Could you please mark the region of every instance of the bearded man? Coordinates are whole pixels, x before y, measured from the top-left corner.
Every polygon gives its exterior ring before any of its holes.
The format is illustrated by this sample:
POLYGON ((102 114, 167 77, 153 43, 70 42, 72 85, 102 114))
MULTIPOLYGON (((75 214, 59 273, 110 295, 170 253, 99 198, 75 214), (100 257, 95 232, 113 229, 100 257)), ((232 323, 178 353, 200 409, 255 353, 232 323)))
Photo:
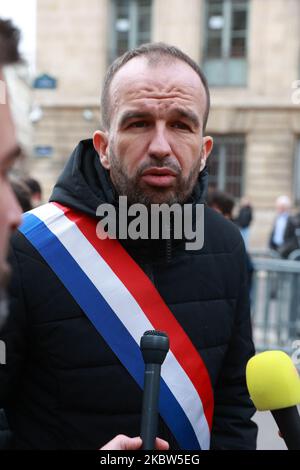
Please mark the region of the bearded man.
POLYGON ((170 449, 255 449, 257 428, 251 420, 254 410, 245 384, 245 365, 254 352, 251 330, 244 244, 237 228, 214 211, 205 206, 204 219, 198 220, 194 209, 205 202, 207 179, 206 161, 213 146, 212 137, 204 135, 209 109, 209 90, 204 76, 197 64, 177 48, 159 43, 140 46, 115 61, 108 70, 104 84, 101 103, 102 124, 91 140, 81 141, 71 156, 54 189, 49 203, 28 213, 20 230, 14 238, 12 250, 14 273, 11 290, 12 314, 3 336, 9 347, 8 356, 10 364, 0 377, 6 410, 13 429, 16 448, 66 449, 96 449, 117 434, 139 435, 144 368, 138 342, 144 331, 154 329, 166 332, 170 340, 170 349, 162 369, 158 435, 170 442, 170 449), (170 223, 169 237, 156 237, 120 236, 120 227, 116 227, 116 237, 98 236, 99 208, 106 203, 120 213, 120 197, 127 197, 130 221, 137 203, 149 209, 156 205, 192 206, 193 225, 203 224, 204 243, 201 248, 187 249, 185 234, 178 238, 176 223, 170 223))

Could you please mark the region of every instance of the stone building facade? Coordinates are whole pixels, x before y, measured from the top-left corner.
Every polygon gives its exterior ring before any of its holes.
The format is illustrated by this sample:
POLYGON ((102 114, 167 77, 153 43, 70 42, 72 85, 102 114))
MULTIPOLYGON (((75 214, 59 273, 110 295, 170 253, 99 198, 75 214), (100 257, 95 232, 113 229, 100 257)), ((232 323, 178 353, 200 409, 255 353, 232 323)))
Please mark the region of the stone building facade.
POLYGON ((216 147, 211 159, 212 184, 233 193, 237 200, 244 195, 249 197, 255 209, 255 217, 251 233, 251 248, 261 248, 265 246, 274 214, 274 199, 281 194, 289 194, 295 206, 300 203, 300 0, 50 0, 37 0, 37 49, 36 54, 37 74, 47 74, 58 81, 55 89, 32 89, 31 94, 32 104, 39 112, 32 125, 32 141, 30 162, 31 172, 42 181, 47 195, 70 153, 79 140, 89 137, 99 126, 99 99, 103 77, 109 62, 119 53, 127 48, 146 41, 163 41, 178 46, 203 66, 211 86, 212 108, 207 130, 216 140, 216 147))

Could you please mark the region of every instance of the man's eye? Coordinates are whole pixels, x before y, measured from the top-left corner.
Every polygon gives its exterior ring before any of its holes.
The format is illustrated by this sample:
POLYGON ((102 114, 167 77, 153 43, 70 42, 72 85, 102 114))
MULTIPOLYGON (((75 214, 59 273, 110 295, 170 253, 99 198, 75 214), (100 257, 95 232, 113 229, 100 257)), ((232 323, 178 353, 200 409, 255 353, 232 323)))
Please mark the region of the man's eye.
POLYGON ((177 121, 173 123, 172 126, 173 127, 177 129, 190 130, 190 127, 186 124, 182 122, 178 121, 177 121))
POLYGON ((148 126, 147 122, 143 121, 135 121, 137 122, 133 122, 127 127, 140 128, 144 128, 148 126))

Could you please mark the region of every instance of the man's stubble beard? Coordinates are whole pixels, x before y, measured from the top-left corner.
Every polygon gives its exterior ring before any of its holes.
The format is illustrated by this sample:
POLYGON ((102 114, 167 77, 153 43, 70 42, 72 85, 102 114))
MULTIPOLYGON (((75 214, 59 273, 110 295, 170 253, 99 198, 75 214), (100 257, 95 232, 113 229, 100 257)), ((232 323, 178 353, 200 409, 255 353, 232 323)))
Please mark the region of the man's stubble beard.
POLYGON ((201 159, 201 155, 194 165, 188 177, 184 179, 181 174, 181 169, 178 163, 174 163, 168 156, 164 159, 150 157, 148 161, 141 165, 133 177, 129 177, 121 161, 111 149, 110 154, 110 177, 119 196, 127 196, 128 204, 132 204, 139 203, 149 207, 153 204, 166 204, 171 205, 177 203, 182 204, 188 200, 192 193, 197 182, 200 170, 201 159), (171 188, 159 188, 149 186, 145 184, 141 186, 141 177, 143 172, 152 167, 160 167, 169 168, 177 173, 176 182, 176 186, 171 188))

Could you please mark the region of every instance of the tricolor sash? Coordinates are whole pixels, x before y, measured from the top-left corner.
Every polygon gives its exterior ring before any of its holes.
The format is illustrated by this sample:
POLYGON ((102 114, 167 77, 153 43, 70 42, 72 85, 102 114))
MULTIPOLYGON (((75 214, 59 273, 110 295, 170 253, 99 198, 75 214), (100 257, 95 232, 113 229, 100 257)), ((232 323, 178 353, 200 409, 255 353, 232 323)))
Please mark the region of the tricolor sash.
POLYGON ((150 280, 117 240, 107 238, 103 240, 98 238, 96 232, 97 220, 55 203, 49 203, 25 214, 20 230, 46 261, 104 339, 141 388, 143 389, 144 365, 139 346, 140 339, 145 331, 154 329, 164 331, 168 334, 170 341, 170 350, 162 366, 159 408, 160 414, 174 435, 181 448, 189 450, 209 449, 213 412, 213 394, 208 372, 198 352, 150 280))

